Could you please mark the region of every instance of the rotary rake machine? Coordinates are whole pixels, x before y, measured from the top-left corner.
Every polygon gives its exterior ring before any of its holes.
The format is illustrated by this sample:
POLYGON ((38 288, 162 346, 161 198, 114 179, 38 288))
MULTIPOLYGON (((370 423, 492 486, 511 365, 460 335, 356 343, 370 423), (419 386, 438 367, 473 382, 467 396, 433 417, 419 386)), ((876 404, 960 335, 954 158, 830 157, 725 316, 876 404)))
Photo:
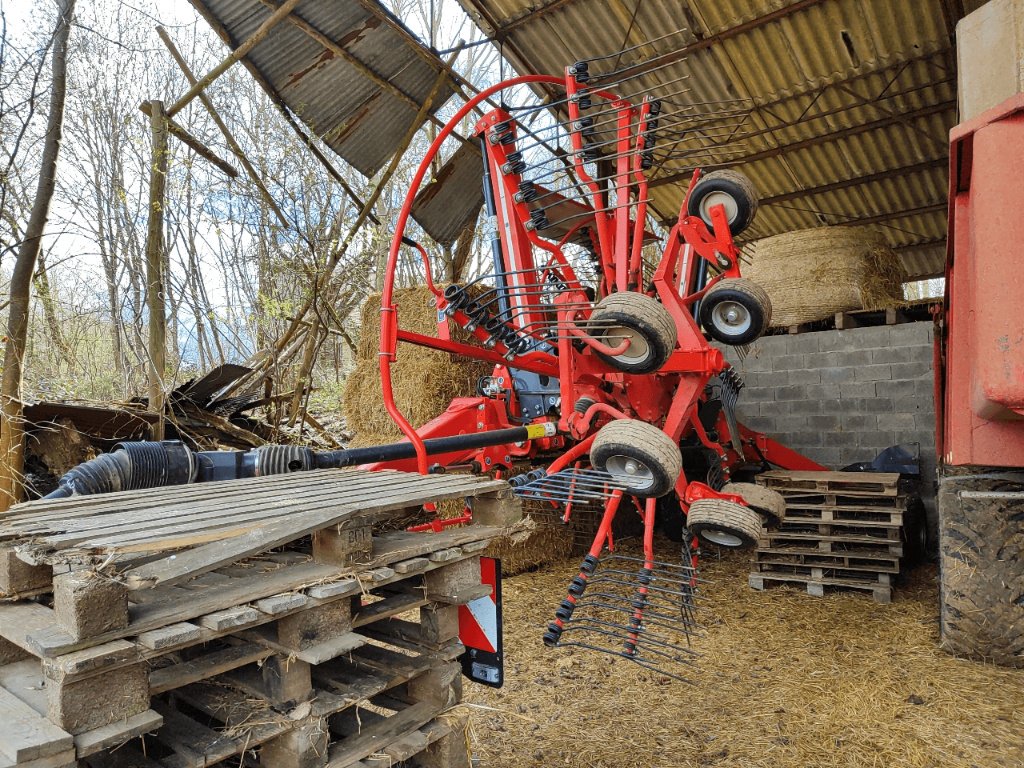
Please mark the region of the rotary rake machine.
POLYGON ((743 348, 768 330, 771 312, 769 297, 759 286, 742 277, 736 236, 753 222, 758 201, 751 182, 735 170, 694 171, 687 195, 661 249, 647 229, 648 171, 672 156, 693 119, 692 107, 648 94, 619 95, 629 75, 591 72, 592 59, 567 67, 563 76, 522 76, 498 83, 467 103, 440 132, 420 164, 402 208, 390 250, 383 292, 379 364, 385 406, 412 446, 403 467, 426 473, 457 465, 504 474, 519 496, 556 505, 567 523, 576 509, 598 507, 600 521, 593 542, 543 638, 548 646, 575 645, 609 652, 658 669, 689 661, 689 651, 676 639, 693 629, 698 541, 734 548, 753 546, 763 526, 777 523, 785 510, 781 496, 732 477, 746 465, 821 470, 820 466, 736 422, 735 403, 743 383, 708 339, 743 348), (436 336, 401 330, 394 295, 396 269, 414 197, 442 143, 464 117, 495 94, 541 84, 565 94, 559 101, 519 108, 499 104, 481 116, 473 131, 482 153, 485 214, 493 267, 469 284, 436 285, 428 252, 418 248, 440 319, 436 336), (479 382, 477 396, 456 399, 444 414, 415 430, 395 404, 391 373, 398 343, 410 343, 494 363, 493 373, 479 382), (643 553, 634 558, 614 552, 612 524, 623 507, 635 507, 643 522, 643 553), (684 547, 681 564, 655 558, 655 524, 684 547), (554 126, 531 133, 527 122, 541 109, 561 115, 554 126), (469 342, 450 337, 450 319, 465 329, 469 342), (531 470, 514 474, 525 462, 531 470))

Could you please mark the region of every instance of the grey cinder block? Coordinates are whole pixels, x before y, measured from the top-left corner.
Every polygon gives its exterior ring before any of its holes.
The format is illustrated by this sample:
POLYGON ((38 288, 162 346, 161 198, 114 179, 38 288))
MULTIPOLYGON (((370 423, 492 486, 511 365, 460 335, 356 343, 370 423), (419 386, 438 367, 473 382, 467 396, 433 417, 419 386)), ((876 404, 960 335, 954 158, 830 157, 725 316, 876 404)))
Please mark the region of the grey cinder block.
POLYGON ((879 365, 860 365, 855 368, 855 380, 860 381, 874 381, 889 380, 894 378, 892 369, 889 364, 883 364, 879 365))

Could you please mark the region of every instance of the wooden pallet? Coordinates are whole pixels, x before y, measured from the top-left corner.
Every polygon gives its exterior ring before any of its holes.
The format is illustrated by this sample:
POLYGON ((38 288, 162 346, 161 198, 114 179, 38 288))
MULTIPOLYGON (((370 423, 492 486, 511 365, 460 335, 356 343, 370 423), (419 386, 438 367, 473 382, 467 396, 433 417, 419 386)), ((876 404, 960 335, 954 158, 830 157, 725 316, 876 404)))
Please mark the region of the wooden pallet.
POLYGON ((843 568, 895 574, 900 571, 900 557, 888 554, 872 553, 865 554, 853 552, 826 553, 816 550, 779 549, 759 547, 755 553, 754 566, 763 564, 772 565, 796 565, 843 568))
POLYGON ((873 598, 877 603, 887 604, 891 602, 892 596, 892 585, 847 579, 809 576, 797 574, 776 573, 772 574, 762 573, 751 573, 748 577, 748 583, 751 588, 762 591, 772 584, 803 584, 808 594, 819 597, 824 596, 826 588, 846 590, 862 590, 871 592, 873 598))
MULTIPOLYGON (((285 502, 285 512, 275 518, 228 483, 179 488, 186 501, 174 502, 164 488, 153 503, 162 511, 185 505, 196 513, 199 540, 169 554, 168 535, 181 545, 186 523, 177 519, 169 533, 137 493, 119 494, 116 502, 82 499, 103 521, 65 509, 76 530, 45 507, 35 520, 22 504, 13 525, 0 525, 6 546, 0 560, 9 594, 23 594, 26 583, 53 596, 45 601, 15 600, 0 604, 0 697, 5 690, 61 731, 62 745, 71 737, 73 757, 81 759, 159 726, 164 715, 159 700, 216 678, 240 686, 259 669, 249 694, 263 686, 269 706, 282 708, 304 684, 310 699, 312 670, 343 656, 353 659, 386 634, 396 616, 415 629, 415 650, 432 658, 457 646, 457 607, 490 591, 480 585, 479 554, 504 527, 473 525, 430 534, 375 530, 374 524, 429 502, 472 495, 477 518, 508 524, 520 514, 504 483, 468 477, 445 478, 380 472, 371 495, 366 473, 326 472, 320 480, 333 490, 300 510, 285 502), (134 537, 116 528, 146 519, 154 526, 134 537), (241 513, 225 512, 224 499, 256 521, 240 533, 241 513), (225 529, 206 511, 216 508, 233 520, 225 529), (337 477, 355 478, 357 489, 347 493, 337 477), (46 684, 35 686, 19 684, 27 676, 46 684), (266 682, 267 670, 278 670, 274 684, 266 682), (141 540, 152 544, 154 551, 136 549, 141 540)), ((270 482, 237 481, 257 495, 285 499, 270 482)), ((316 700, 353 702, 325 691, 316 700)), ((0 729, 0 767, 9 740, 0 729)), ((298 488, 290 475, 280 478, 291 494, 298 488)))
POLYGON ((797 491, 830 494, 847 497, 895 497, 899 495, 899 475, 895 473, 842 472, 828 471, 769 471, 758 476, 758 483, 780 492, 790 492, 797 491))
POLYGON ((772 335, 787 334, 792 335, 800 333, 815 332, 830 330, 845 330, 853 328, 887 326, 913 322, 928 321, 932 319, 933 308, 941 306, 941 302, 931 299, 912 302, 900 307, 893 307, 874 310, 870 309, 852 310, 836 313, 824 319, 774 328, 769 331, 772 335))
POLYGON ((898 473, 806 472, 771 471, 758 476, 758 483, 779 492, 787 502, 786 517, 778 529, 763 532, 752 562, 751 586, 762 590, 766 583, 784 582, 805 584, 810 594, 824 594, 824 588, 870 589, 877 601, 890 601, 892 577, 899 573, 903 553, 902 528, 907 501, 900 488, 898 473))
POLYGON ((838 530, 827 533, 818 533, 799 531, 773 530, 763 532, 759 542, 759 548, 774 549, 792 548, 797 549, 814 549, 821 552, 853 554, 882 554, 888 556, 903 556, 903 543, 897 538, 884 538, 872 536, 847 535, 838 530))

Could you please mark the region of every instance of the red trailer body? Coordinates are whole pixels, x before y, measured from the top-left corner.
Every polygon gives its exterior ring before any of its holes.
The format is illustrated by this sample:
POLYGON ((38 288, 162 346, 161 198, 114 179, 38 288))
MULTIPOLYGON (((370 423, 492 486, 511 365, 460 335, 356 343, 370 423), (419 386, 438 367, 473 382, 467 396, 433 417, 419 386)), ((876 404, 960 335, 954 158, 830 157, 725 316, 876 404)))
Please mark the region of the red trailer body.
POLYGON ((1024 159, 1024 95, 1020 95, 954 128, 951 133, 949 227, 943 355, 944 373, 938 377, 938 452, 944 464, 1024 468, 1024 322, 1020 306, 1024 292, 1024 159))

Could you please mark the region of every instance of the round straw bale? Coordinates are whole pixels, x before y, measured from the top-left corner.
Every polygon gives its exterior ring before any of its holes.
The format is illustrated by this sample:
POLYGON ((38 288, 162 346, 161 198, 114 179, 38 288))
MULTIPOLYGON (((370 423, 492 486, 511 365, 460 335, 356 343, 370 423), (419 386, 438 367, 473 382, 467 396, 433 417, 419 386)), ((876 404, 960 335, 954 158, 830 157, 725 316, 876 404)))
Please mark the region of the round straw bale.
MULTIPOLYGON (((493 364, 458 355, 400 342, 396 361, 392 367, 393 391, 399 409, 417 429, 443 412, 454 398, 473 395, 478 378, 491 374, 493 364)), ((347 424, 354 436, 351 446, 365 446, 393 442, 402 438, 402 434, 385 409, 381 387, 378 358, 381 296, 376 293, 367 298, 362 311, 360 341, 357 349, 356 366, 347 379, 342 404, 347 424)), ((394 299, 398 307, 399 327, 406 331, 435 336, 438 320, 433 294, 424 286, 396 290, 394 299)), ((466 342, 470 335, 449 319, 449 331, 453 340, 466 342)))
POLYGON ((903 303, 902 285, 906 275, 896 255, 877 231, 862 227, 832 226, 791 232, 755 241, 745 254, 752 262, 742 268, 744 276, 760 284, 769 294, 772 304, 772 327, 782 327, 825 319, 838 312, 860 309, 882 309, 903 303))

